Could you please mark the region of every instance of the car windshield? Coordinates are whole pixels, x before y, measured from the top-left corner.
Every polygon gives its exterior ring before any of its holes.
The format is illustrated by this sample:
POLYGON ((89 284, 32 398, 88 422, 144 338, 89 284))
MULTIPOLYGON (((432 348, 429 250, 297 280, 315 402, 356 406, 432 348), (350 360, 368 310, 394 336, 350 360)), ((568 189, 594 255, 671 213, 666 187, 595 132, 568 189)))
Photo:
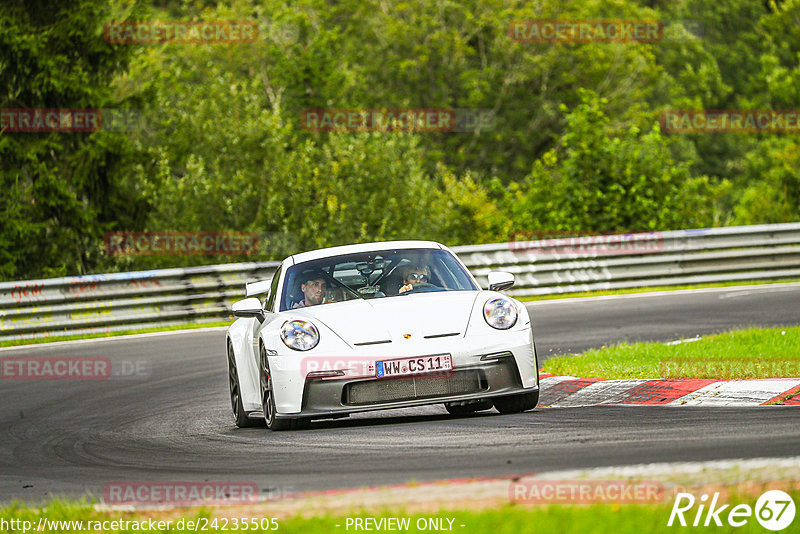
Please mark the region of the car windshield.
POLYGON ((280 311, 308 306, 332 303, 362 298, 367 299, 395 297, 429 292, 479 290, 464 268, 451 253, 440 249, 395 249, 349 254, 319 259, 294 265, 287 270, 281 298, 280 311))

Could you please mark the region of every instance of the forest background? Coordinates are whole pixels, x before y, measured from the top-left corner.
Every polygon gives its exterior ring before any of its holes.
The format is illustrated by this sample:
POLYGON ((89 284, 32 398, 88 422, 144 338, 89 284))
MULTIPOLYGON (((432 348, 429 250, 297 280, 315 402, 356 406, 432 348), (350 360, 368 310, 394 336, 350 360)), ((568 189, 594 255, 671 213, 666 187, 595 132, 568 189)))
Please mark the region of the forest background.
POLYGON ((800 0, 591 0, 483 1, 367 0, 232 1, 8 0, 0 8, 0 109, 60 108, 128 110, 136 119, 131 127, 85 132, 0 132, 0 279, 6 280, 280 258, 294 252, 338 244, 389 239, 434 239, 451 246, 563 235, 665 230, 800 221, 800 142, 796 133, 670 133, 661 130, 659 119, 666 110, 797 110, 800 106, 800 0), (458 110, 489 118, 456 131, 311 131, 302 121, 309 109, 396 109, 400 108, 458 110), (117 232, 254 232, 260 239, 258 254, 244 256, 108 255, 103 236, 117 232), (252 43, 182 44, 114 44, 103 36, 107 23, 145 20, 250 21, 258 25, 258 38, 252 43), (658 20, 664 33, 657 42, 522 42, 508 32, 515 20, 658 20))

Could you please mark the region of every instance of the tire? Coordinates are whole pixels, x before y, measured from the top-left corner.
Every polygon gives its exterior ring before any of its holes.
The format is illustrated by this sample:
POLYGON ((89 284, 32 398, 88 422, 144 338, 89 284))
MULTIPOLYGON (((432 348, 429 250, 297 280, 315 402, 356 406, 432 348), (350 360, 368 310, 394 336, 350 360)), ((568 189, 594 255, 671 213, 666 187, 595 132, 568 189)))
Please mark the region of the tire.
POLYGON ((277 412, 274 400, 272 383, 266 351, 263 345, 260 346, 260 367, 259 371, 262 396, 262 405, 265 421, 268 428, 272 431, 280 431, 292 429, 293 423, 292 419, 283 419, 276 417, 277 412))
POLYGON ((227 348, 227 354, 229 373, 229 386, 231 403, 235 424, 240 428, 256 426, 259 422, 249 418, 244 409, 241 398, 241 391, 237 368, 233 348, 231 343, 228 339, 227 348))
POLYGON ((537 406, 539 398, 539 389, 538 391, 493 398, 494 407, 502 414, 518 413, 533 409, 537 406))
POLYGON ((493 405, 492 400, 487 399, 476 402, 472 402, 467 404, 445 403, 445 409, 452 415, 468 415, 479 411, 491 409, 493 405))

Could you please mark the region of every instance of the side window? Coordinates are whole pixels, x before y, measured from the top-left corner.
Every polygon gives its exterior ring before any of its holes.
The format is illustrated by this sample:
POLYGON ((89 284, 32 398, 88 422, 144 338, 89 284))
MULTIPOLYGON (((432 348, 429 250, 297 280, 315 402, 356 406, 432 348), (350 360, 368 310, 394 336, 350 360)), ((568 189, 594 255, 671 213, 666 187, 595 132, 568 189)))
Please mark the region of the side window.
POLYGON ((265 307, 265 311, 275 311, 275 306, 274 308, 277 293, 278 291, 278 284, 280 279, 281 273, 281 267, 279 267, 275 273, 272 281, 267 301, 265 307))

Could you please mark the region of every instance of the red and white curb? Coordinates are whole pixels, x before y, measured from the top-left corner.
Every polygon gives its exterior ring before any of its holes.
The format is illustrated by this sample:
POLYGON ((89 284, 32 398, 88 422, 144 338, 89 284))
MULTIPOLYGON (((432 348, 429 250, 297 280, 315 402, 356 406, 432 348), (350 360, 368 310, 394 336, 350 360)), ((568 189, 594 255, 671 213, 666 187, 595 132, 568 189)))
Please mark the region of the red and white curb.
POLYGON ((749 406, 773 404, 788 405, 800 405, 800 378, 760 379, 727 381, 708 379, 642 379, 612 380, 592 378, 587 379, 568 376, 556 376, 540 372, 540 391, 539 407, 575 407, 599 405, 667 405, 690 406, 749 406))

